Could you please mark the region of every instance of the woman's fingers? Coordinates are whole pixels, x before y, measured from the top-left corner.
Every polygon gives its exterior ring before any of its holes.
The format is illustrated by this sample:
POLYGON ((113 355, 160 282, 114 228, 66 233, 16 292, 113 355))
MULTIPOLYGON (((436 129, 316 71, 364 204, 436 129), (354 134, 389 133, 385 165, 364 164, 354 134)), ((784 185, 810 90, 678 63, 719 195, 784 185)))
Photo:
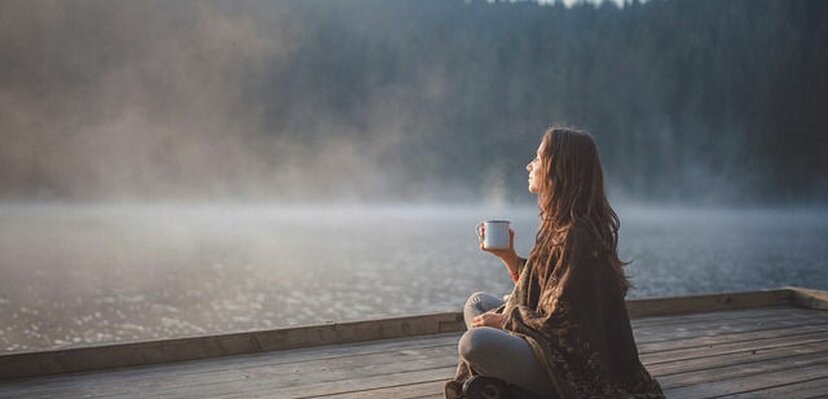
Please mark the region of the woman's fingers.
POLYGON ((477 225, 477 232, 479 240, 479 246, 481 250, 485 251, 490 252, 489 250, 484 247, 485 225, 482 221, 477 225))
POLYGON ((502 315, 490 312, 488 312, 474 317, 472 321, 472 327, 487 326, 498 328, 502 328, 503 319, 502 315))

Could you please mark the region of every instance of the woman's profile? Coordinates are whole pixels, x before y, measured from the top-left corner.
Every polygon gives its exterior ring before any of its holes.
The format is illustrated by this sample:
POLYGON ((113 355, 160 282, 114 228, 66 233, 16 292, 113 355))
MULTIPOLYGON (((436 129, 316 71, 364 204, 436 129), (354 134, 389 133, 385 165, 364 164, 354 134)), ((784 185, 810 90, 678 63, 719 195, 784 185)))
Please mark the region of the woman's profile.
POLYGON ((481 292, 473 294, 465 304, 464 315, 467 329, 458 343, 460 358, 455 377, 445 385, 445 398, 473 398, 479 395, 481 380, 490 391, 479 397, 496 397, 497 391, 514 391, 514 397, 526 397, 533 394, 541 398, 664 398, 661 387, 641 364, 626 309, 624 297, 630 285, 622 269, 624 265, 617 253, 619 220, 605 197, 602 167, 595 142, 588 132, 551 126, 544 133, 535 157, 527 166, 529 191, 537 195, 540 221, 533 248, 525 259, 518 256, 514 249, 514 232, 510 231, 511 243, 508 249, 488 250, 480 247, 501 259, 516 284, 505 303, 499 297, 481 292))

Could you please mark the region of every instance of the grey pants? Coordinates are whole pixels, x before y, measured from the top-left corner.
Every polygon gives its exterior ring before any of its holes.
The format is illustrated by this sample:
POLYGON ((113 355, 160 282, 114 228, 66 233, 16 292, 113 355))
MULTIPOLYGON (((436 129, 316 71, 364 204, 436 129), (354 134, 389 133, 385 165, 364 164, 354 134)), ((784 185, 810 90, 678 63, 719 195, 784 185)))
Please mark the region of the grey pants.
POLYGON ((498 307, 503 303, 502 299, 486 292, 476 292, 469 297, 464 307, 464 319, 468 330, 462 335, 458 345, 459 355, 468 362, 477 373, 483 376, 497 378, 525 389, 546 396, 555 392, 551 382, 537 361, 528 343, 522 338, 510 334, 500 329, 489 327, 471 327, 472 319, 476 316, 498 307))

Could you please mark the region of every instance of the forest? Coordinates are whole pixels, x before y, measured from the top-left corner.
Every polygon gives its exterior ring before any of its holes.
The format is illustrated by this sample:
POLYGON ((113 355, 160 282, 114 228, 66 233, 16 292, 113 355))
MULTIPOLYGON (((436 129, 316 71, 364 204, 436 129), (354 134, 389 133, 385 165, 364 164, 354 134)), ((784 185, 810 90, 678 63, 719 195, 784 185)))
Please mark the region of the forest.
POLYGON ((828 2, 816 0, 661 0, 578 4, 474 1, 305 0, 301 1, 156 2, 80 1, 62 4, 11 1, 0 4, 0 141, 0 198, 60 200, 215 198, 334 201, 446 201, 529 202, 524 166, 531 159, 544 129, 554 123, 586 129, 597 138, 611 197, 631 201, 718 204, 826 204, 828 192, 828 2))

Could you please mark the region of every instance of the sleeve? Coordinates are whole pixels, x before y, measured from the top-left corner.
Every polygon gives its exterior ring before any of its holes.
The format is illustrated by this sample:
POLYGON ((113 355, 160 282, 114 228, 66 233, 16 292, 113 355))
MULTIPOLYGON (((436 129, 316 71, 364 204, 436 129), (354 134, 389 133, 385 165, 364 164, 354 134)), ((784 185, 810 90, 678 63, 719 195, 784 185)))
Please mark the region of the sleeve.
POLYGON ((517 271, 519 275, 521 273, 527 261, 527 259, 526 258, 518 257, 519 262, 517 271))

